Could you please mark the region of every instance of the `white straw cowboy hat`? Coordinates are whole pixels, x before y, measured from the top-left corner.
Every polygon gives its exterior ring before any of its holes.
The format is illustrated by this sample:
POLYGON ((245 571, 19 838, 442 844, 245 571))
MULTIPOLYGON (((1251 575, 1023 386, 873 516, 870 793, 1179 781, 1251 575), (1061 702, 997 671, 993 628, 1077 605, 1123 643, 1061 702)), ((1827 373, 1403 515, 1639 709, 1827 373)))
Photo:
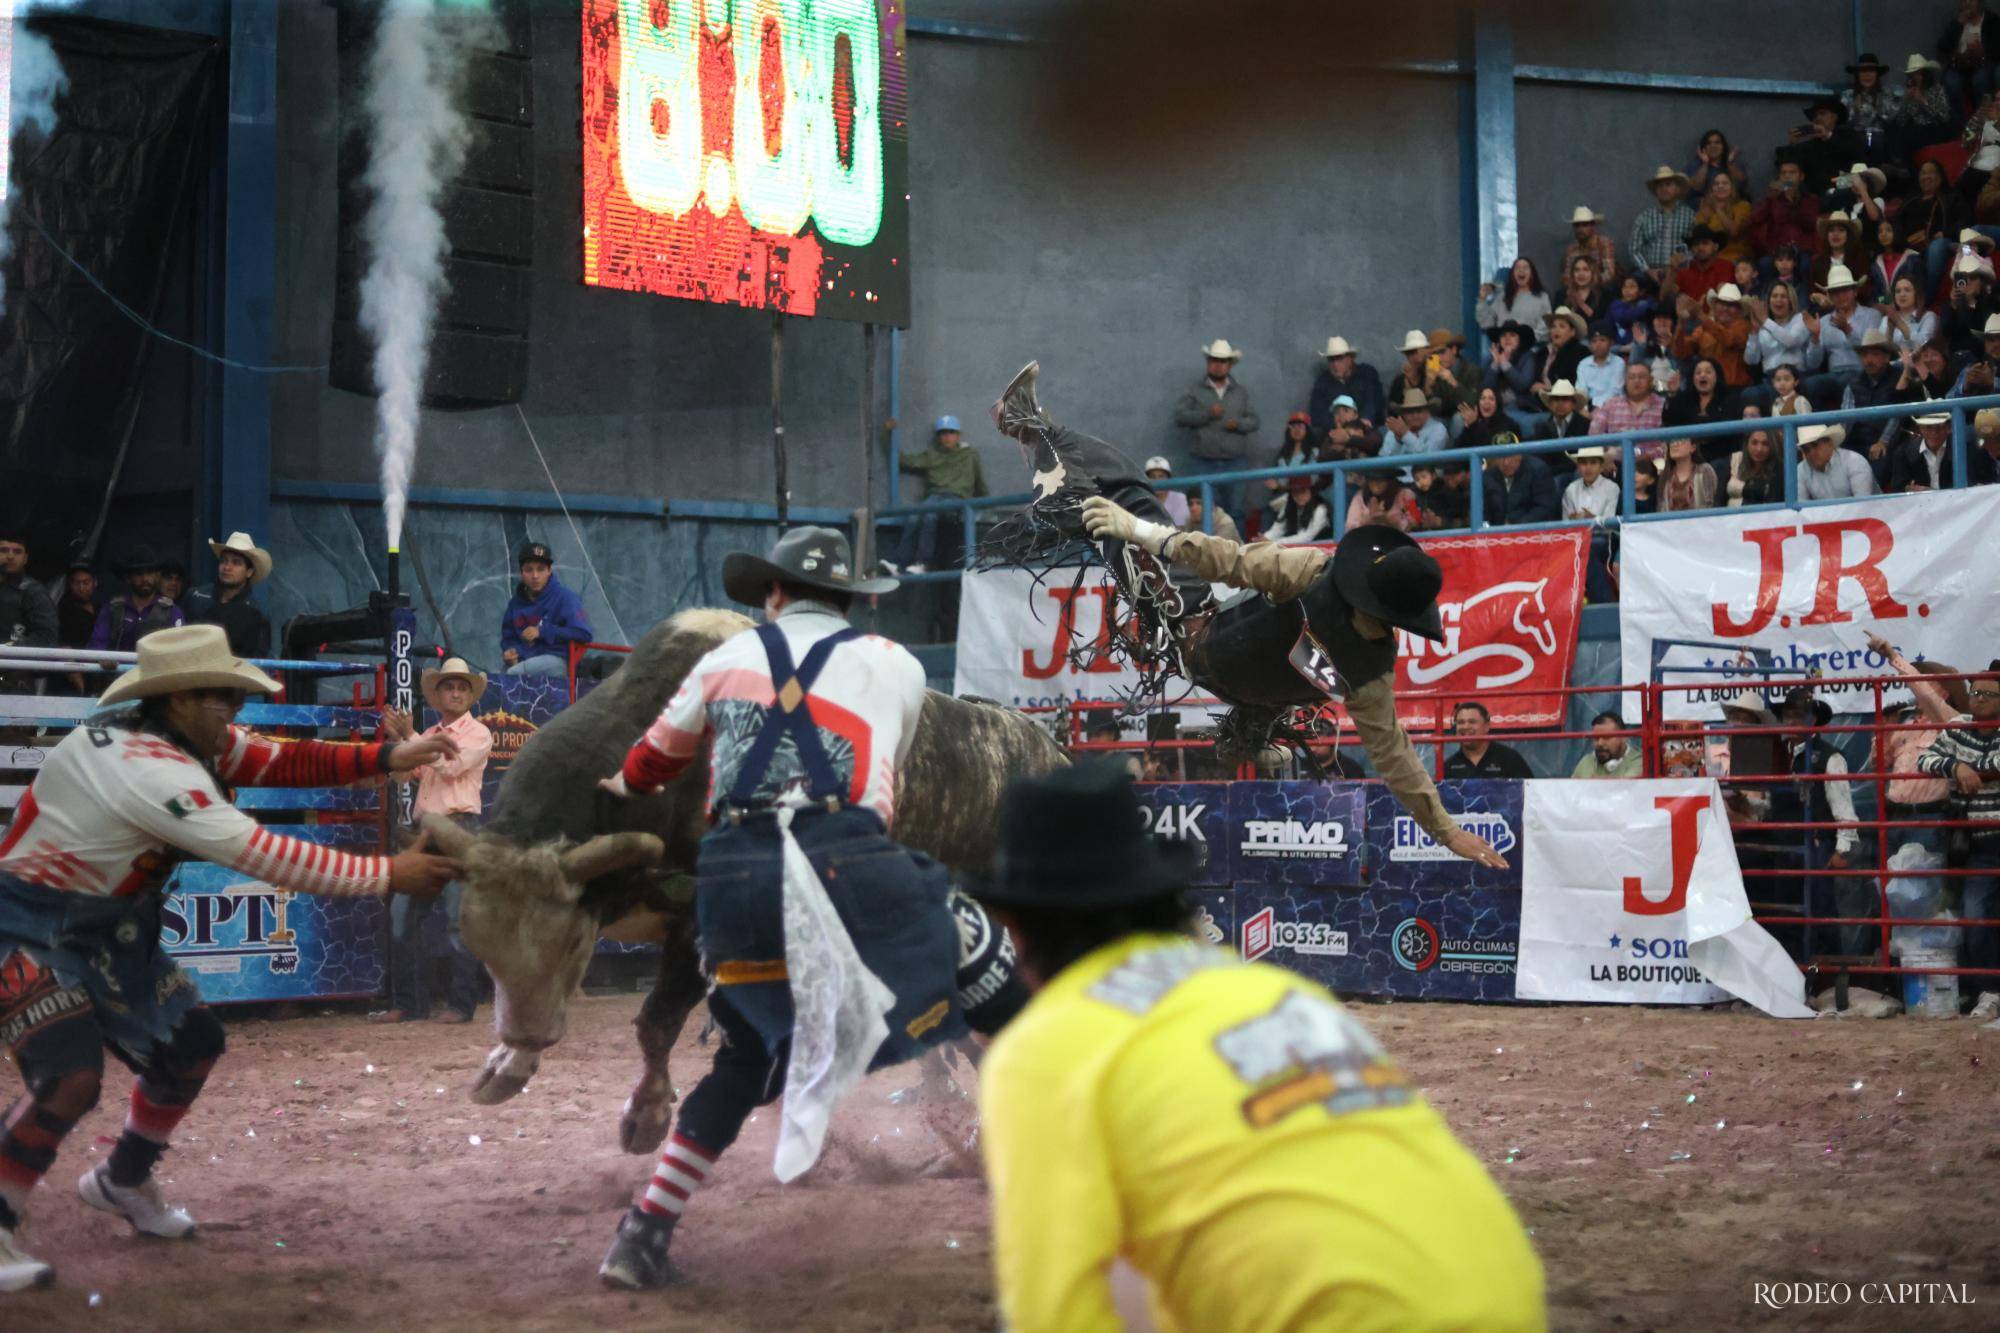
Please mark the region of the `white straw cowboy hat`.
POLYGON ((1981 337, 2000 335, 2000 311, 1989 316, 1981 330, 1981 337))
POLYGON ((1242 358, 1241 350, 1236 349, 1225 339, 1216 339, 1203 349, 1204 356, 1211 359, 1219 359, 1234 362, 1242 358))
POLYGON ((1587 446, 1567 455, 1574 461, 1596 460, 1602 462, 1606 457, 1606 452, 1602 446, 1587 446))
POLYGON ((1708 292, 1703 299, 1707 302, 1716 302, 1741 305, 1744 296, 1739 288, 1734 282, 1725 282, 1708 292))
POLYGON ((100 707, 182 691, 210 689, 232 689, 269 695, 280 693, 280 685, 260 669, 236 657, 230 650, 224 629, 218 624, 198 624, 163 629, 143 636, 137 643, 137 665, 114 681, 98 700, 100 707))
POLYGON ((1862 350, 1873 347, 1894 348, 1894 341, 1886 330, 1880 327, 1869 329, 1863 336, 1857 345, 1862 350))
POLYGON ((1951 422, 1950 413, 1932 413, 1913 417, 1913 424, 1920 427, 1927 426, 1949 426, 1951 422))
POLYGON ((1938 62, 1918 53, 1913 53, 1908 58, 1903 71, 1906 76, 1922 72, 1931 75, 1940 74, 1942 66, 1938 62))
POLYGON ((1962 230, 1958 239, 1959 243, 1972 245, 1983 253, 1990 253, 1996 244, 1993 238, 1973 228, 1967 227, 1962 230))
POLYGON ((473 670, 462 658, 452 657, 445 660, 439 668, 423 670, 420 681, 420 689, 426 701, 435 711, 443 712, 436 696, 437 689, 448 680, 463 680, 470 685, 474 702, 484 695, 488 682, 486 674, 473 670))
POLYGON ((1834 263, 1829 269, 1828 276, 1823 289, 1828 292, 1858 287, 1862 284, 1846 266, 1834 263))
POLYGON ((254 585, 266 579, 272 571, 273 561, 269 552, 257 546, 247 532, 237 531, 230 534, 226 541, 209 540, 208 544, 213 554, 219 559, 226 551, 244 558, 250 566, 250 583, 254 585))
POLYGON ((1796 443, 1799 448, 1803 449, 1824 439, 1829 439, 1837 446, 1845 439, 1845 428, 1837 425, 1831 426, 1817 425, 1798 428, 1796 435, 1796 443))
POLYGON ((1429 411, 1431 407, 1429 399, 1422 391, 1415 388, 1408 388, 1401 400, 1391 405, 1390 410, 1398 412, 1417 410, 1429 411))
POLYGON ((1594 211, 1590 206, 1578 206, 1573 211, 1569 221, 1572 226, 1587 223, 1602 223, 1605 219, 1604 215, 1594 211))
POLYGON ((1589 333, 1588 323, 1583 316, 1568 306, 1564 305, 1557 308, 1549 317, 1552 323, 1559 320, 1570 324, 1579 338, 1586 338, 1589 333))
POLYGON ((1334 336, 1329 338, 1321 354, 1324 357, 1329 359, 1345 355, 1356 355, 1356 350, 1344 337, 1334 336))
POLYGON ((1575 399, 1584 396, 1569 379, 1559 379, 1546 388, 1536 390, 1537 394, 1545 403, 1552 399, 1559 398, 1575 399))
POLYGON ((1397 351, 1406 354, 1415 351, 1428 351, 1430 346, 1430 340, 1424 332, 1416 329, 1410 329, 1397 351))
POLYGON ((1859 176, 1869 180, 1873 189, 1878 192, 1885 188, 1887 183, 1886 173, 1865 163, 1856 162, 1843 175, 1850 177, 1859 176))
POLYGON ((1675 182, 1686 188, 1689 184, 1689 178, 1683 173, 1663 164, 1657 168, 1656 172, 1643 183, 1649 188, 1664 182, 1670 181, 1675 182))

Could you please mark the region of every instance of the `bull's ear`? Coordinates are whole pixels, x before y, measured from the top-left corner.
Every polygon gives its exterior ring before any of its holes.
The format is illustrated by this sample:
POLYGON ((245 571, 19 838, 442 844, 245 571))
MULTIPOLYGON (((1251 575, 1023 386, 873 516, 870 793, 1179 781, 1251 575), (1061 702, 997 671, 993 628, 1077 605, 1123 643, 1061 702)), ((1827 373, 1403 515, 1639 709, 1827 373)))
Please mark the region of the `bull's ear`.
POLYGON ((421 821, 424 832, 428 834, 431 844, 443 855, 457 859, 463 859, 473 847, 477 836, 441 814, 426 814, 421 821))
POLYGON ((574 884, 581 885, 598 877, 626 867, 657 863, 664 855, 664 842, 653 834, 638 832, 622 832, 595 836, 561 854, 560 863, 564 878, 574 884))

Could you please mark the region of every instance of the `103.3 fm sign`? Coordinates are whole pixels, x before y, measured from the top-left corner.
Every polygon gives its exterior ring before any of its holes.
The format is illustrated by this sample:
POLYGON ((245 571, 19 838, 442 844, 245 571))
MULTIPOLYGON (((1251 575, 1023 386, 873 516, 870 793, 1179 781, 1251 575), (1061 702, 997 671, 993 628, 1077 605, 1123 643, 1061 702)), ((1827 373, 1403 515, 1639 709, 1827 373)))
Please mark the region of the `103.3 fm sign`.
POLYGON ((898 324, 908 320, 907 129, 901 7, 886 0, 587 0, 583 14, 585 283, 714 302, 898 324))

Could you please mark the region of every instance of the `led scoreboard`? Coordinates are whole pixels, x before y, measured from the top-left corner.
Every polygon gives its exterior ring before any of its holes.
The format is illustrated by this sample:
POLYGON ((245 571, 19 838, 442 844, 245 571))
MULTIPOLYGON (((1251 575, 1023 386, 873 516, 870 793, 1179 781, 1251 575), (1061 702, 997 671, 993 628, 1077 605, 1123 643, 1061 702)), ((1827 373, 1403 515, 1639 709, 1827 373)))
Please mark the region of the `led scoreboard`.
POLYGON ((583 9, 584 280, 587 284, 804 315, 908 325, 907 139, 903 0, 586 0, 583 9))

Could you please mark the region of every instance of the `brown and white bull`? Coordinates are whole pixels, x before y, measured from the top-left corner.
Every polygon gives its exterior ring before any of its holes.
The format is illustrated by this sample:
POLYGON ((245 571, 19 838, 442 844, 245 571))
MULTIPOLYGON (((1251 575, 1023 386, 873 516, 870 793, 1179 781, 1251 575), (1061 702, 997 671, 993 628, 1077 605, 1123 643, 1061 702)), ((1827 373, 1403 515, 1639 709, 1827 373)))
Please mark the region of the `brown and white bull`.
MULTIPOLYGON (((617 771, 630 745, 657 716, 695 662, 725 639, 752 627, 750 618, 728 610, 695 610, 678 614, 645 635, 621 670, 533 734, 511 763, 481 831, 475 835, 439 819, 426 822, 437 846, 468 865, 460 934, 495 979, 498 1038, 471 1090, 473 1100, 491 1105, 516 1095, 537 1069, 541 1052, 564 1036, 567 1011, 601 935, 662 943, 659 975, 635 1022, 644 1067, 620 1123, 620 1142, 630 1153, 652 1152, 664 1139, 674 1100, 667 1055, 706 988, 695 946, 691 900, 697 847, 705 829, 708 765, 700 762, 653 796, 618 801, 599 791, 596 781, 617 771)), ((1046 772, 1066 762, 1048 733, 1028 718, 1001 706, 932 693, 928 694, 896 797, 895 838, 957 869, 982 867, 992 855, 1000 792, 1012 777, 1046 772)))

